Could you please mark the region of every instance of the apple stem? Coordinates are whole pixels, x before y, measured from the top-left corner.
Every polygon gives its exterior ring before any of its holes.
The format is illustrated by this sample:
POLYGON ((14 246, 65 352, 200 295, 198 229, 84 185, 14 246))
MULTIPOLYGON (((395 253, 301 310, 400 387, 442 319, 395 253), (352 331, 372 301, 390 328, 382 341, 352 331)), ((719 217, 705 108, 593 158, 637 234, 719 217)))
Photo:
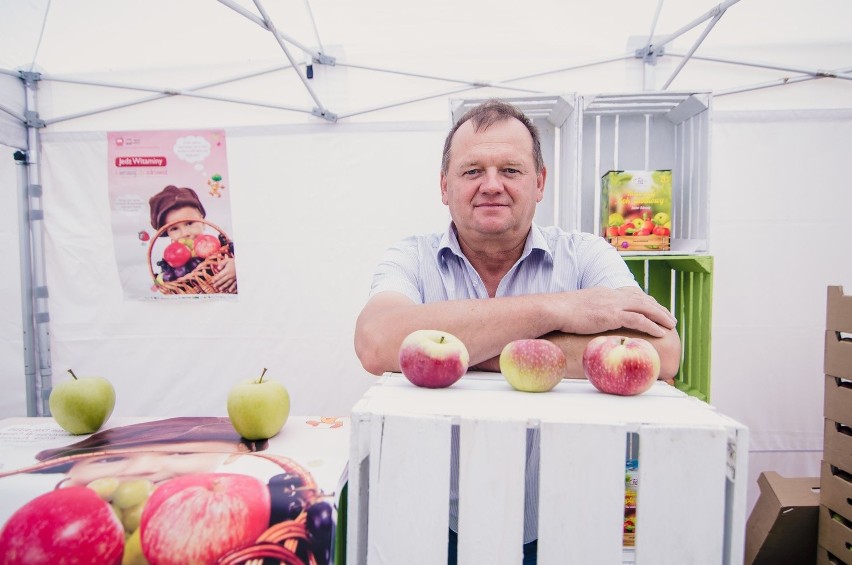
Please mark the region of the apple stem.
POLYGON ((442 335, 440 338, 439 343, 443 343, 445 339, 445 336, 442 335))
POLYGON ((70 369, 68 369, 67 372, 71 374, 72 377, 76 380, 77 380, 77 378, 73 371, 70 369))
POLYGON ((267 368, 264 368, 262 373, 260 377, 257 382, 259 385, 262 381, 264 376, 267 371, 267 368))
POLYGON ((620 343, 620 345, 624 345, 627 340, 627 338, 623 337, 622 336, 620 343))

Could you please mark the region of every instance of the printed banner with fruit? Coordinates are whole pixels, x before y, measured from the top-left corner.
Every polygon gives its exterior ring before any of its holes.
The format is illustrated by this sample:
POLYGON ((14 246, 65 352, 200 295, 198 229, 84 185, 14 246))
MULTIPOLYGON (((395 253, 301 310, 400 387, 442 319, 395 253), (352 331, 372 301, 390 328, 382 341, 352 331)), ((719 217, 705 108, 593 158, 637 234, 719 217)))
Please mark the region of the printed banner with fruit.
POLYGON ((223 130, 193 130, 189 131, 144 131, 108 133, 108 182, 113 236, 117 266, 126 299, 144 299, 226 297, 237 294, 237 276, 230 208, 231 187, 228 174, 225 134, 223 130))
POLYGON ((602 178, 601 187, 601 235, 620 251, 665 251, 671 249, 672 174, 671 170, 634 170, 622 171, 608 171, 602 178))
POLYGON ((348 452, 348 426, 345 418, 305 418, 268 441, 250 442, 239 437, 227 418, 189 417, 135 422, 101 430, 80 440, 67 434, 53 422, 0 426, 0 553, 3 563, 97 563, 105 565, 132 564, 236 564, 272 561, 294 565, 327 565, 334 561, 338 503, 348 452))

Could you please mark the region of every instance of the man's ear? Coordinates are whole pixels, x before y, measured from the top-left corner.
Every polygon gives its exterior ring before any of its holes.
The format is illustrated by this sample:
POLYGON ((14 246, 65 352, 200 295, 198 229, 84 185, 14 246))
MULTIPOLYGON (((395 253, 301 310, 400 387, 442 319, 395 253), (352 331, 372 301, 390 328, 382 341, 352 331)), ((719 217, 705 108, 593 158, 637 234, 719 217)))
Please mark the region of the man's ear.
POLYGON ((448 205, 447 184, 447 178, 445 173, 441 171, 440 178, 440 185, 441 195, 442 201, 444 205, 448 205))
POLYGON ((537 186, 537 202, 539 202, 543 199, 545 184, 547 173, 546 167, 542 166, 541 172, 537 173, 537 178, 536 182, 537 186))

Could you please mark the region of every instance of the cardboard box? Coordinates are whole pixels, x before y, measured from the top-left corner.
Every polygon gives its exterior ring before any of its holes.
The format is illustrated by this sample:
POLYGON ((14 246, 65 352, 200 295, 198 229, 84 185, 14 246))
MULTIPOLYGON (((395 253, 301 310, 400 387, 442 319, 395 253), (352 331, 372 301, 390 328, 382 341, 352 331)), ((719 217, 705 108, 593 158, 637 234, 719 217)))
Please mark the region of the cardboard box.
POLYGON ((826 417, 824 428, 824 439, 823 460, 836 467, 844 471, 852 473, 852 427, 837 422, 826 417))
POLYGON ((845 424, 852 425, 852 380, 826 374, 824 378, 824 417, 833 421, 845 424))
POLYGON ((758 480, 760 495, 748 519, 746 526, 745 565, 805 565, 815 563, 817 555, 817 540, 820 498, 819 491, 819 477, 809 478, 786 478, 773 471, 762 472, 758 480))
POLYGON ((836 330, 829 330, 825 331, 825 347, 824 370, 825 374, 852 380, 852 334, 836 330))
POLYGON ((827 461, 823 460, 821 465, 820 488, 820 504, 836 512, 846 519, 852 522, 852 474, 833 465, 827 461))
POLYGON ((852 523, 844 519, 841 515, 826 507, 821 505, 819 509, 818 545, 825 549, 843 562, 852 562, 852 550, 852 523))
POLYGON ((609 171, 603 175, 601 182, 601 215, 600 219, 601 235, 620 251, 663 251, 670 250, 670 240, 672 233, 672 170, 619 170, 609 171))
POLYGON ((843 561, 838 558, 832 553, 826 549, 818 545, 817 561, 817 565, 849 565, 847 562, 843 561))
POLYGON ((852 296, 844 295, 842 286, 829 286, 827 294, 827 318, 826 329, 832 331, 852 333, 852 296))

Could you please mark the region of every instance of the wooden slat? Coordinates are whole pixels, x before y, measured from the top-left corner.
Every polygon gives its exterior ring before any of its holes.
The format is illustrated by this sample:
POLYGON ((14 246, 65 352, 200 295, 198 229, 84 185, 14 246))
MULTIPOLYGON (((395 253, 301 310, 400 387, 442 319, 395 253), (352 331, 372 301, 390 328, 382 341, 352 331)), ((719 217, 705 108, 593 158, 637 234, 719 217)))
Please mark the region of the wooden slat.
POLYGON ((636 549, 636 565, 658 565, 662 563, 688 563, 692 565, 717 565, 723 563, 727 464, 727 433, 723 428, 707 427, 680 428, 657 425, 641 426, 639 445, 639 477, 637 502, 636 549))
POLYGON ((406 416, 384 416, 382 426, 374 428, 370 467, 371 473, 368 561, 370 565, 386 564, 437 565, 446 564, 449 521, 449 506, 451 422, 449 418, 420 419, 406 416))
POLYGON ((569 564, 586 564, 613 565, 622 563, 622 549, 624 514, 626 429, 622 425, 553 423, 542 422, 541 427, 541 451, 540 466, 538 563, 542 565, 569 564))
POLYGON ((460 424, 459 453, 459 525, 458 565, 517 565, 522 560, 526 429, 526 421, 502 421, 463 419, 460 424))

